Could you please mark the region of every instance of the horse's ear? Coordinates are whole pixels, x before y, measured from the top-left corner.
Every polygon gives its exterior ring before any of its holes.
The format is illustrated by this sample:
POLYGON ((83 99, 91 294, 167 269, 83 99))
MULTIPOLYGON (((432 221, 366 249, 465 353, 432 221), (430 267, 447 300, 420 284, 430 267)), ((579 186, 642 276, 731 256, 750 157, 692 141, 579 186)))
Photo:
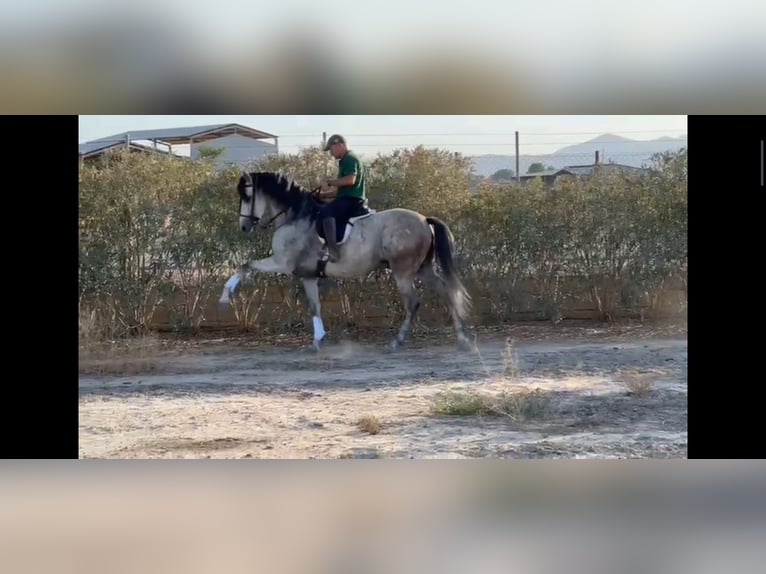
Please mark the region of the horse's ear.
POLYGON ((251 185, 253 184, 251 175, 248 172, 244 171, 242 173, 242 179, 243 177, 247 185, 251 185))

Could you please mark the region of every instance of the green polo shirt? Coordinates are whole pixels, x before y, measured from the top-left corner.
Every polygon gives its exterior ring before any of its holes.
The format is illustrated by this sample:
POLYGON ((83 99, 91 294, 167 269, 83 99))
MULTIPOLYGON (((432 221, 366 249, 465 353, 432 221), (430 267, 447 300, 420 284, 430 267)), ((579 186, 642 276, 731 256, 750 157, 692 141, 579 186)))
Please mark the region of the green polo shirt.
POLYGON ((356 179, 355 184, 350 186, 342 186, 338 188, 338 197, 349 196, 364 199, 366 198, 366 187, 364 167, 363 164, 355 154, 349 151, 339 160, 339 166, 338 179, 350 174, 356 174, 356 179))

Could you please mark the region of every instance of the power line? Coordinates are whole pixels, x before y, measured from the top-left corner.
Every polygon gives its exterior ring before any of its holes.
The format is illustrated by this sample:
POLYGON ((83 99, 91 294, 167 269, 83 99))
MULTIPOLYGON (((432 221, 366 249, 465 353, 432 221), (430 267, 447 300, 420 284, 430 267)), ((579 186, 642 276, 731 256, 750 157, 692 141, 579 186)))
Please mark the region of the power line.
MULTIPOLYGON (((549 146, 590 145, 598 147, 611 147, 615 145, 643 143, 659 143, 651 140, 638 140, 627 142, 541 142, 523 144, 521 147, 544 146, 549 146)), ((420 145, 426 145, 430 147, 443 146, 453 146, 457 147, 466 146, 490 146, 494 147, 515 146, 514 142, 429 142, 426 144, 417 144, 420 145)), ((362 147, 402 147, 406 146, 411 147, 414 143, 395 142, 390 143, 362 143, 350 145, 351 148, 362 147)), ((242 144, 224 144, 220 146, 229 149, 253 149, 253 146, 242 144)), ((285 144, 278 146, 282 148, 314 147, 314 144, 299 144, 285 144)), ((687 138, 677 138, 668 143, 673 143, 688 142, 687 138)), ((191 144, 177 144, 173 147, 188 146, 191 144)), ((214 143, 210 147, 217 147, 214 143)))
MULTIPOLYGON (((347 137, 437 137, 441 136, 480 137, 515 137, 516 131, 512 132, 402 132, 380 133, 366 133, 344 132, 347 137)), ((535 132, 519 131, 520 136, 561 136, 600 135, 606 133, 620 134, 673 133, 679 133, 678 129, 623 130, 618 129, 611 130, 589 131, 577 131, 557 132, 553 131, 535 132)), ((312 132, 284 133, 275 136, 280 139, 287 138, 316 138, 321 140, 321 134, 312 132)), ((83 143, 105 143, 111 141, 125 141, 125 136, 131 133, 127 132, 119 138, 94 138, 99 141, 80 142, 83 143)))
MULTIPOLYGON (((594 142, 572 141, 547 141, 523 142, 523 146, 562 145, 571 145, 586 144, 590 143, 594 145, 626 145, 640 143, 649 143, 656 140, 637 140, 621 141, 598 141, 594 142)), ((433 142, 428 142, 429 146, 450 145, 458 146, 493 145, 515 145, 514 141, 509 140, 508 142, 433 142)), ((353 147, 366 146, 397 146, 412 145, 412 142, 381 142, 377 143, 354 143, 349 145, 353 147)), ((183 143, 172 144, 173 147, 194 145, 203 146, 216 147, 216 143, 212 140, 203 142, 183 143)), ((97 143, 106 145, 111 142, 117 142, 124 143, 125 139, 109 140, 97 142, 89 142, 78 144, 81 145, 96 144, 97 143)), ((319 143, 314 144, 308 143, 303 144, 299 143, 287 144, 281 142, 280 146, 293 147, 319 145, 319 143)), ((246 147, 250 147, 237 144, 224 144, 227 148, 246 147)), ((687 141, 687 137, 675 137, 671 141, 687 141)), ((134 139, 130 142, 148 141, 152 140, 134 139)), ((158 145, 170 145, 161 141, 157 141, 158 145)), ((461 134, 450 134, 459 136, 461 134)))
MULTIPOLYGON (((501 136, 514 137, 516 132, 450 132, 428 133, 360 133, 344 132, 344 136, 351 137, 417 137, 458 136, 483 136, 487 137, 496 136, 501 136)), ((520 136, 531 135, 537 136, 544 135, 554 136, 567 135, 600 135, 606 133, 632 133, 636 134, 645 133, 678 133, 678 129, 654 129, 650 130, 616 130, 557 132, 533 132, 519 131, 520 136)), ((313 133, 278 134, 279 139, 289 137, 319 137, 319 134, 313 133)))
MULTIPOLYGON (((515 147, 514 142, 429 142, 426 144, 417 144, 432 147, 440 147, 451 146, 455 147, 472 146, 502 147, 506 146, 515 147)), ((414 143, 355 143, 349 146, 350 148, 373 147, 412 147, 414 143)), ((520 144, 521 148, 537 146, 550 146, 555 145, 564 146, 586 144, 590 142, 539 142, 537 143, 526 143, 520 144)), ((605 147, 610 147, 616 144, 627 144, 644 143, 643 141, 639 140, 630 142, 593 142, 589 145, 605 147)), ((301 144, 287 144, 279 147, 288 148, 308 147, 301 144)), ((678 138, 674 143, 688 141, 684 138, 678 138)), ((236 147, 249 147, 247 146, 226 146, 232 149, 236 147)), ((653 143, 655 142, 647 141, 645 143, 653 143)))
MULTIPOLYGON (((515 138, 515 132, 485 132, 481 133, 461 132, 443 132, 441 133, 351 133, 343 134, 349 137, 369 137, 380 138, 403 137, 484 137, 488 138, 501 137, 515 138)), ((600 130, 599 132, 519 132, 520 137, 531 136, 575 136, 598 135, 606 133, 600 130)), ((589 142, 575 141, 536 141, 534 142, 523 142, 524 146, 541 145, 573 145, 589 142)), ((278 140, 301 138, 317 138, 318 143, 321 139, 321 134, 311 133, 303 134, 283 134, 277 136, 278 140)), ((678 133, 678 130, 614 130, 608 133, 631 133, 635 134, 648 133, 678 133)), ((429 142, 429 145, 505 145, 501 143, 477 142, 449 143, 429 142)), ((80 144, 107 144, 111 142, 126 142, 126 137, 103 139, 97 141, 83 142, 80 144)), ((637 140, 619 141, 602 142, 611 145, 630 144, 649 140, 637 140)), ((353 146, 390 145, 410 145, 396 142, 388 142, 384 144, 360 143, 354 143, 353 146)), ((215 146, 214 140, 205 142, 191 142, 200 145, 208 145, 215 146)), ((131 138, 131 141, 154 141, 149 139, 131 138)), ((672 139, 685 141, 687 136, 679 136, 672 139)), ((167 145, 159 139, 157 144, 167 145)), ((513 140, 507 145, 516 145, 513 140)), ((172 145, 192 145, 190 143, 172 145)), ((304 145, 320 145, 308 143, 304 145)), ((285 144, 295 146, 300 144, 285 144)))

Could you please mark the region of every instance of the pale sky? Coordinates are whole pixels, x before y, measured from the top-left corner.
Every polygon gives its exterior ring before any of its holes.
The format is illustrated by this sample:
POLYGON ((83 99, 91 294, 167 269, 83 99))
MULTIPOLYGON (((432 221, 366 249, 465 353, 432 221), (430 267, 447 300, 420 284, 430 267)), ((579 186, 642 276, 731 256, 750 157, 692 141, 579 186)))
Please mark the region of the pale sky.
MULTIPOLYGON (((321 141, 322 132, 343 134, 347 139, 350 148, 365 156, 389 152, 396 148, 417 146, 438 147, 470 155, 515 153, 514 131, 519 131, 520 149, 521 154, 547 154, 571 144, 584 142, 604 133, 610 133, 637 140, 685 136, 687 132, 687 115, 545 116, 530 116, 452 115, 448 116, 384 115, 335 116, 243 115, 172 116, 168 115, 92 115, 79 117, 79 143, 132 130, 156 129, 226 123, 238 123, 279 136, 279 150, 285 153, 294 153, 304 146, 316 145, 321 141)), ((174 149, 183 154, 182 145, 174 149)))
MULTIPOLYGON (((4 3, 0 27, 0 47, 5 48, 3 61, 15 62, 10 70, 45 69, 105 69, 106 85, 163 84, 169 69, 202 78, 204 85, 224 90, 232 89, 226 79, 237 73, 268 84, 283 70, 287 76, 278 81, 289 85, 290 76, 304 64, 323 76, 344 78, 350 85, 368 87, 381 80, 388 89, 396 89, 397 73, 408 70, 438 70, 443 66, 463 70, 467 65, 501 80, 494 81, 540 97, 547 109, 591 109, 600 100, 620 104, 621 94, 655 103, 682 97, 697 104, 747 99, 759 102, 766 91, 766 33, 766 2, 751 0, 649 0, 618 2, 603 0, 452 0, 434 10, 433 2, 335 0, 331 3, 297 0, 262 3, 234 0, 201 3, 192 10, 181 0, 110 2, 94 0, 28 0, 4 3), (342 25, 339 15, 350 15, 353 25, 342 25), (106 73, 114 62, 114 75, 106 73)), ((274 130, 285 136, 302 127, 316 131, 316 123, 288 125, 297 121, 285 118, 274 130)), ((379 134, 383 128, 374 126, 361 128, 379 134)), ((363 102, 366 95, 363 89, 353 96, 363 102)), ((319 130, 333 130, 337 125, 322 125, 319 130)), ((356 131, 361 121, 343 129, 356 131)), ((557 132, 566 129, 558 125, 546 130, 557 132)), ((522 121, 514 129, 527 130, 522 121)), ((86 88, 98 93, 98 84, 86 88)))
POLYGON ((615 4, 602 0, 521 0, 511 3, 504 0, 450 0, 448 10, 440 10, 438 19, 434 20, 433 4, 398 0, 382 2, 356 2, 352 0, 338 0, 326 5, 309 0, 292 0, 268 3, 268 9, 245 0, 220 0, 210 3, 201 3, 192 10, 182 0, 134 0, 128 3, 113 3, 96 0, 29 0, 5 3, 1 28, 40 30, 39 26, 71 27, 88 20, 132 22, 131 18, 140 17, 158 23, 170 23, 218 50, 231 50, 235 53, 257 37, 268 43, 272 34, 303 36, 314 33, 318 38, 332 38, 340 14, 354 14, 356 25, 343 29, 351 57, 367 58, 412 38, 424 41, 452 39, 457 42, 516 51, 547 65, 560 57, 563 49, 573 60, 562 62, 566 69, 586 55, 596 58, 619 52, 624 60, 660 62, 678 57, 682 51, 693 54, 692 48, 720 40, 737 41, 748 36, 758 36, 766 10, 763 4, 752 0, 710 0, 703 3, 696 0, 645 0, 615 4))

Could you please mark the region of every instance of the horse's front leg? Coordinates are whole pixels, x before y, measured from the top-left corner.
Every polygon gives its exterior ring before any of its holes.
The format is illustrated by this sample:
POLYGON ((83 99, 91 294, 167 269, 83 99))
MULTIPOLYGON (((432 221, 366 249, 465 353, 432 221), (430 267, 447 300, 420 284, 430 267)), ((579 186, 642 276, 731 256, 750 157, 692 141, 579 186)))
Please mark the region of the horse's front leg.
POLYGON ((260 272, 280 274, 291 274, 292 270, 287 268, 287 266, 278 262, 272 257, 253 261, 241 266, 237 272, 231 276, 224 286, 219 302, 221 306, 229 305, 232 296, 236 293, 242 280, 251 272, 260 272))
POLYGON ((312 278, 303 278, 302 283, 309 302, 310 311, 312 316, 313 326, 313 333, 314 337, 313 344, 316 350, 319 350, 321 340, 325 337, 326 333, 321 316, 321 308, 318 285, 318 279, 312 278))

